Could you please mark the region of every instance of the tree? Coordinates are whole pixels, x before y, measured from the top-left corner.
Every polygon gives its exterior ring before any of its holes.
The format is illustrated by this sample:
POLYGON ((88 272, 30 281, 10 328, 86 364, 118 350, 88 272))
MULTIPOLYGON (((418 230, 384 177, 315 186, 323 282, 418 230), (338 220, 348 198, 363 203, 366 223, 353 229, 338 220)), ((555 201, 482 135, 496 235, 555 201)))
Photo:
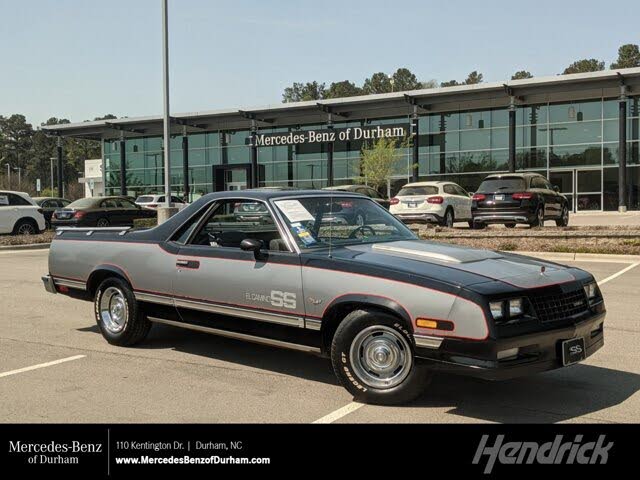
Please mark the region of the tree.
POLYGON ((447 87, 458 86, 461 84, 456 80, 449 80, 451 81, 442 82, 440 83, 440 87, 447 87))
POLYGON ((324 98, 331 98, 350 97, 364 94, 361 88, 356 86, 354 83, 347 80, 343 80, 345 81, 331 83, 328 89, 325 93, 324 98))
POLYGON ((392 91, 391 80, 384 72, 378 72, 373 74, 369 79, 365 79, 362 89, 365 95, 373 94, 388 93, 392 91))
POLYGON ((364 146, 361 152, 361 176, 358 181, 371 186, 379 191, 385 186, 390 178, 401 171, 401 163, 395 155, 398 144, 397 140, 386 138, 379 138, 375 143, 364 146))
POLYGON ((593 58, 591 59, 584 59, 576 61, 563 70, 563 74, 585 73, 590 72, 600 71, 604 70, 604 62, 593 58))
POLYGON ((292 86, 285 88, 283 95, 283 103, 306 101, 319 100, 325 97, 325 84, 314 81, 305 83, 294 82, 292 86))
POLYGON ((512 75, 511 80, 515 80, 528 79, 533 78, 533 76, 530 72, 523 70, 519 71, 518 71, 512 75))
POLYGON ((467 78, 464 82, 465 85, 469 85, 482 83, 483 81, 483 74, 476 71, 471 71, 473 72, 470 72, 467 78))
POLYGON ((398 68, 396 72, 392 75, 393 85, 392 84, 393 91, 407 91, 414 90, 422 88, 420 83, 417 78, 416 75, 406 68, 398 68))
POLYGON ((640 50, 638 44, 626 44, 619 47, 618 52, 618 59, 610 65, 610 69, 618 69, 627 68, 640 67, 640 50))
POLYGON ((439 85, 438 84, 437 80, 434 79, 422 82, 420 88, 425 89, 438 88, 439 85))

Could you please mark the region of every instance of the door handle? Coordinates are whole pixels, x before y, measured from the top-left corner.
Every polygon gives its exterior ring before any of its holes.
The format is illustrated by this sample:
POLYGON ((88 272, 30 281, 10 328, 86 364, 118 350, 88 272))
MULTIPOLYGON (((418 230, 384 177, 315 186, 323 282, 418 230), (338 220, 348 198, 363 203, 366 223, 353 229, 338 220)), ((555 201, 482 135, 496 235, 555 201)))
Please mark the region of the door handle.
POLYGON ((200 261, 182 259, 178 259, 177 261, 176 259, 176 266, 179 267, 193 269, 198 269, 200 265, 200 261))

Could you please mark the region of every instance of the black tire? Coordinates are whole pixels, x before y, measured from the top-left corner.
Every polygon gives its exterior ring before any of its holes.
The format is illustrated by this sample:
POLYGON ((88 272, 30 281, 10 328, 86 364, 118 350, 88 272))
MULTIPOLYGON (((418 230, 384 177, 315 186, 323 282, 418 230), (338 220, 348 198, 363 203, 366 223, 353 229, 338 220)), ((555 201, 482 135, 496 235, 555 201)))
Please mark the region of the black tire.
POLYGON ((104 280, 97 289, 94 300, 94 311, 97 324, 103 336, 110 344, 120 346, 132 346, 144 340, 151 328, 151 324, 141 310, 128 283, 117 277, 111 277, 104 280), (115 321, 117 311, 127 315, 119 322, 115 321), (110 298, 104 298, 108 294, 110 298))
POLYGON ((482 229, 486 228, 487 225, 485 223, 477 222, 471 222, 471 228, 479 230, 482 229))
POLYGON ((505 227, 508 228, 515 228, 516 225, 513 223, 508 223, 510 224, 505 224, 505 227))
POLYGON ((561 212, 561 216, 560 218, 555 220, 556 224, 556 226, 561 227, 567 227, 569 222, 569 210, 567 205, 563 205, 561 212))
POLYGON ((425 366, 415 362, 413 338, 401 320, 382 311, 361 309, 349 313, 340 324, 333 338, 331 349, 331 359, 335 373, 341 383, 359 402, 384 405, 402 404, 411 401, 420 395, 431 380, 432 372, 425 366), (365 341, 373 337, 378 342, 384 342, 383 347, 389 348, 397 354, 391 358, 398 358, 398 366, 395 361, 390 364, 392 378, 385 379, 383 374, 377 376, 372 370, 367 370, 366 362, 362 363, 365 341), (375 385, 375 382, 388 382, 388 386, 375 385))
POLYGON ((110 226, 110 222, 108 218, 104 217, 100 217, 96 222, 96 227, 101 228, 110 226))
POLYGON ((453 225, 455 221, 455 217, 453 209, 450 207, 448 207, 445 213, 444 217, 440 223, 440 225, 449 228, 453 228, 453 225))
POLYGON ((544 227, 544 205, 539 205, 536 211, 535 219, 531 222, 530 226, 533 228, 540 228, 544 227))
POLYGON ((13 235, 34 235, 39 233, 39 228, 35 220, 28 218, 23 218, 18 221, 15 225, 13 231, 13 235))

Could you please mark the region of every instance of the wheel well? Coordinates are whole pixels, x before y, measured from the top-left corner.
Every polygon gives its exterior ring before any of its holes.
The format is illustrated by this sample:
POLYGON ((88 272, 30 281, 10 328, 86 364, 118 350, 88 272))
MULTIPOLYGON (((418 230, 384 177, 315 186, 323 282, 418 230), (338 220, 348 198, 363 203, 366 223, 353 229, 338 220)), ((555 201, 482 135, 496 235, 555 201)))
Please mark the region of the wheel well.
POLYGON ((87 282, 87 292, 94 298, 97 289, 100 284, 106 279, 110 277, 118 278, 124 281, 129 284, 128 280, 124 275, 112 270, 106 269, 100 269, 91 273, 87 282))
POLYGON ((324 315, 322 320, 321 339, 321 348, 323 353, 330 352, 332 340, 339 325, 348 314, 356 310, 363 309, 382 312, 394 316, 408 328, 408 331, 412 332, 413 328, 405 319, 392 309, 383 306, 358 302, 344 302, 331 307, 324 315))
POLYGON ((36 231, 40 230, 37 222, 34 218, 30 217, 22 217, 16 221, 14 225, 13 230, 15 232, 18 226, 22 223, 29 223, 36 227, 36 231))

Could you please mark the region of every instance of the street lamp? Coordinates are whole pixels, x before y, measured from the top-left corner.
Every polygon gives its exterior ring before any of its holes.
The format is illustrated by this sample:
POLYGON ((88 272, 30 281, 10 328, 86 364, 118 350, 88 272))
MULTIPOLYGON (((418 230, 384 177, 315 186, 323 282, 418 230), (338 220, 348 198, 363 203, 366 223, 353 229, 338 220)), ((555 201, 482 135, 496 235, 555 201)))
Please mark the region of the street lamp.
POLYGON ((13 167, 8 163, 6 163, 7 171, 8 187, 7 187, 10 191, 11 187, 11 170, 13 167))
POLYGON ((50 185, 51 195, 54 195, 53 191, 54 187, 54 160, 58 160, 57 159, 56 157, 50 157, 50 185))

